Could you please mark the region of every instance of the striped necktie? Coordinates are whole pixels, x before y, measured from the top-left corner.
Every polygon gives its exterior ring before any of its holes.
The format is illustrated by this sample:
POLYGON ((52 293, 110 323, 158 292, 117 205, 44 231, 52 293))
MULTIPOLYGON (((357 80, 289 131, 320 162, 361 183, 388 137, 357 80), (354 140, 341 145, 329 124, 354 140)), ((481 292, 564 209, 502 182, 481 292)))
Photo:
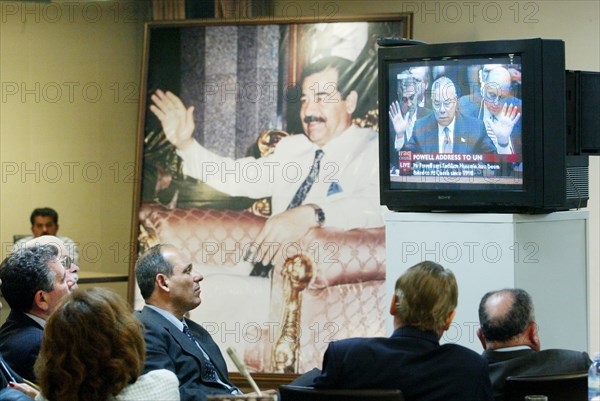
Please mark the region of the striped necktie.
POLYGON ((315 157, 312 165, 308 175, 304 181, 300 186, 294 196, 287 208, 288 209, 294 208, 301 205, 305 199, 312 186, 318 177, 319 172, 320 168, 320 162, 324 154, 323 150, 319 149, 315 153, 315 157))
MULTIPOLYGON (((213 364, 205 354, 204 358, 205 364, 205 368, 203 372, 201 372, 201 375, 204 381, 217 381, 217 373, 215 368, 213 364)), ((201 348, 200 344, 187 325, 184 324, 183 329, 183 333, 193 342, 200 348, 201 348)), ((204 352, 203 353, 204 356, 204 352)))
POLYGON ((447 126, 443 128, 444 136, 443 149, 442 153, 452 153, 452 143, 450 139, 449 133, 449 129, 447 126))

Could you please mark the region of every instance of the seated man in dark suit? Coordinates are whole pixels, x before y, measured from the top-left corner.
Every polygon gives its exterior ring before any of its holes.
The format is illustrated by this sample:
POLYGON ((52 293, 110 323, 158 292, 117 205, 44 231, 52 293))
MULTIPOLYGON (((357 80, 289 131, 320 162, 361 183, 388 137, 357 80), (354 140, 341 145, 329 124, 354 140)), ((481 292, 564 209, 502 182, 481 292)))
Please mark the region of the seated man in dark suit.
POLYGON ((407 401, 431 401, 435 400, 454 401, 492 401, 492 393, 485 360, 473 351, 455 344, 440 345, 439 341, 444 331, 448 329, 455 315, 458 297, 458 290, 456 280, 452 272, 433 262, 425 261, 410 268, 397 279, 390 312, 394 317, 395 330, 390 338, 355 338, 331 342, 324 356, 322 373, 314 381, 314 388, 363 389, 367 388, 388 389, 400 389, 407 401))
POLYGON ((477 334, 485 350, 483 356, 488 360, 490 376, 494 391, 495 401, 503 401, 505 379, 509 376, 531 376, 560 374, 587 370, 592 363, 587 353, 555 349, 540 351, 540 344, 532 301, 528 293, 521 289, 504 289, 485 294, 480 303, 479 308, 480 329, 477 334))
MULTIPOLYGON (((24 383, 22 378, 13 370, 3 358, 0 354, 0 401, 32 401, 37 394, 37 391, 28 385, 24 383)), ((4 264, 4 260, 0 268, 1 269, 4 264)), ((0 302, 0 310, 2 309, 2 305, 0 302)))
POLYGON ((137 315, 145 327, 146 356, 144 373, 158 369, 169 369, 179 378, 181 401, 199 401, 206 400, 208 394, 237 394, 241 392, 229 381, 226 363, 217 345, 206 330, 198 324, 184 317, 186 313, 195 308, 201 303, 200 294, 200 282, 204 277, 194 271, 191 262, 187 259, 172 245, 156 245, 143 254, 136 263, 135 271, 138 284, 146 304, 143 310, 137 315))
POLYGON ((497 153, 496 148, 487 134, 482 121, 460 114, 457 105, 458 96, 455 85, 449 78, 442 76, 433 83, 431 97, 434 113, 417 120, 414 126, 411 138, 404 145, 403 150, 418 153, 473 153, 477 154, 490 153, 497 153))
POLYGON ((74 282, 65 268, 58 259, 58 249, 51 245, 41 245, 28 249, 19 249, 15 251, 8 257, 0 270, 1 290, 11 310, 6 322, 0 328, 0 352, 9 365, 21 376, 29 381, 36 382, 33 366, 40 349, 43 331, 46 321, 54 311, 63 297, 67 296, 70 292, 69 282, 74 282))

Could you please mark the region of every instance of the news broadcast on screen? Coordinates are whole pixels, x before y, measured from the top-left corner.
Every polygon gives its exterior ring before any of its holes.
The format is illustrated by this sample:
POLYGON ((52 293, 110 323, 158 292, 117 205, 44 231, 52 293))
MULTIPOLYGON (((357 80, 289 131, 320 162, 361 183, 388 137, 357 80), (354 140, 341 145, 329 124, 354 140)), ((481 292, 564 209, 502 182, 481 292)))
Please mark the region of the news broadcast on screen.
POLYGON ((522 106, 520 88, 521 63, 519 55, 509 54, 505 56, 461 59, 405 61, 390 63, 388 70, 388 95, 390 144, 390 186, 394 188, 400 185, 404 188, 429 186, 433 188, 442 188, 447 185, 476 189, 482 185, 501 186, 503 190, 520 189, 523 183, 523 169, 521 145, 521 124, 522 106))

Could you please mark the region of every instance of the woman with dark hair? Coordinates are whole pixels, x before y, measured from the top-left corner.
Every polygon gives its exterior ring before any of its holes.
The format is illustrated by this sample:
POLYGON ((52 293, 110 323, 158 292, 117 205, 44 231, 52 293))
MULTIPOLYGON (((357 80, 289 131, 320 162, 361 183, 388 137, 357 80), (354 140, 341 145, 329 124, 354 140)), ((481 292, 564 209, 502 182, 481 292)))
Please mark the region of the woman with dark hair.
POLYGON ((90 288, 73 292, 72 296, 67 297, 47 321, 40 353, 35 365, 35 370, 42 391, 35 400, 50 401, 146 401, 158 400, 163 401, 180 400, 177 378, 174 373, 164 369, 156 370, 140 375, 144 365, 145 345, 141 330, 141 325, 133 315, 127 304, 119 296, 108 290, 100 288, 90 288))

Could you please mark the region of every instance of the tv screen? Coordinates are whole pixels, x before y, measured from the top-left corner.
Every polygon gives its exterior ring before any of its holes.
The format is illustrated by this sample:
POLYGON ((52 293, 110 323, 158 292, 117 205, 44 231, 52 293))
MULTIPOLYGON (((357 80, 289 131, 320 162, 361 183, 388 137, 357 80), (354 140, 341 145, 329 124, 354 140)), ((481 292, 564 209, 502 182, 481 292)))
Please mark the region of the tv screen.
POLYGON ((494 188, 500 190, 521 190, 523 183, 523 168, 521 146, 521 128, 520 120, 523 110, 517 82, 511 80, 511 74, 521 74, 520 56, 506 55, 486 58, 476 58, 411 61, 390 63, 388 70, 388 126, 390 134, 390 188, 395 189, 436 189, 451 188, 465 190, 473 190, 494 188), (509 132, 500 143, 495 131, 509 132), (444 148, 444 130, 448 126, 448 146, 444 148), (480 76, 488 81, 482 84, 476 79, 480 76), (441 142, 433 139, 442 138, 441 142))
POLYGON ((564 42, 557 40, 528 39, 524 40, 456 43, 379 48, 380 182, 381 203, 396 211, 450 211, 545 212, 568 209, 566 194, 566 150, 564 42))

